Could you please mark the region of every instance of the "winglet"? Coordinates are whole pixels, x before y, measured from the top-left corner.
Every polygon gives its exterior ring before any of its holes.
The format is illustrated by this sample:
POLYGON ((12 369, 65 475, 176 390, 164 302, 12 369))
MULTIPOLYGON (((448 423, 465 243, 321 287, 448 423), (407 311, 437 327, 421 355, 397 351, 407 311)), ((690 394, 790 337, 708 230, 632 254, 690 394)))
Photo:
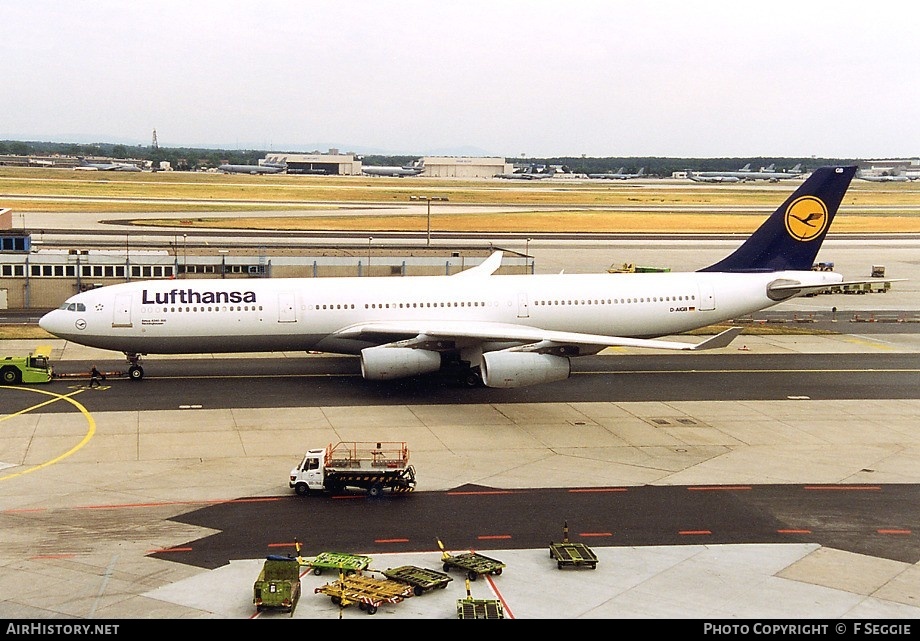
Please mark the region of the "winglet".
POLYGON ((709 349, 722 348, 728 346, 736 336, 742 333, 743 327, 731 327, 708 339, 694 345, 691 349, 695 351, 709 349))
POLYGON ((457 273, 452 276, 453 278, 464 277, 483 277, 491 275, 500 267, 503 255, 503 251, 494 251, 489 257, 480 264, 471 268, 457 273))

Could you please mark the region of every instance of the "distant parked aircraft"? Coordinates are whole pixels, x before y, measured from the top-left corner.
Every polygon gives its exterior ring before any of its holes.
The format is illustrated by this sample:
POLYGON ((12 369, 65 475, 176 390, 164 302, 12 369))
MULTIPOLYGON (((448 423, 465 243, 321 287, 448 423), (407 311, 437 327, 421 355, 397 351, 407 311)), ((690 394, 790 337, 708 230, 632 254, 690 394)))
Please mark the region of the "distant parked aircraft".
POLYGON ((227 173, 235 173, 256 175, 259 174, 275 174, 285 172, 288 166, 283 163, 264 163, 259 165, 237 164, 223 164, 218 167, 218 170, 227 173))
POLYGON ((594 179, 618 179, 625 174, 625 167, 620 167, 617 171, 611 172, 588 174, 588 177, 594 179))
POLYGON ((797 165, 787 172, 774 170, 774 163, 758 171, 750 170, 750 162, 737 171, 714 171, 688 172, 689 179, 699 182, 731 182, 764 180, 772 182, 792 178, 801 177, 801 164, 797 165), (693 177, 689 176, 693 172, 693 177))
POLYGON ((589 174, 589 178, 619 180, 626 180, 636 178, 643 177, 645 169, 643 166, 637 173, 630 173, 624 172, 625 168, 621 166, 617 172, 609 172, 601 174, 589 174))
POLYGON ((361 172, 367 175, 378 176, 396 177, 415 176, 421 174, 424 170, 424 158, 412 163, 401 166, 362 166, 361 172))
MULTIPOLYGON (((735 176, 725 175, 701 175, 701 173, 695 173, 688 169, 687 174, 688 179, 694 182, 713 183, 737 183, 742 182, 742 179, 735 176)), ((702 172, 707 174, 712 172, 702 172)))
POLYGON ((899 174, 883 174, 879 175, 865 174, 860 170, 856 173, 856 178, 867 181, 876 182, 907 182, 911 180, 911 178, 905 175, 899 174))
POLYGON ((86 161, 84 157, 79 157, 80 164, 73 168, 77 170, 106 171, 141 172, 141 168, 135 165, 128 163, 93 163, 86 161))
POLYGON ((542 171, 535 170, 532 164, 511 173, 497 174, 495 177, 503 179, 526 180, 537 180, 552 177, 557 171, 553 168, 549 168, 542 171))

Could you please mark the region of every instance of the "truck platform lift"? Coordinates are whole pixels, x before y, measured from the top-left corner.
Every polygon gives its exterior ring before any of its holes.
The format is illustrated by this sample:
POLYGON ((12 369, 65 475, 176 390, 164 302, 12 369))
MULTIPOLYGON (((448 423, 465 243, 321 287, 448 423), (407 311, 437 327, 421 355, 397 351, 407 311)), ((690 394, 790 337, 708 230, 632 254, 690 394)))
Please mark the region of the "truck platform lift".
POLYGON ((598 560, 596 554, 585 544, 569 541, 568 534, 568 525, 565 521, 563 531, 563 541, 556 543, 551 542, 549 546, 550 557, 557 561, 557 566, 559 570, 565 567, 588 567, 591 569, 596 569, 598 560))
POLYGON ((419 596, 428 591, 438 588, 442 589, 447 587, 447 584, 453 580, 449 575, 443 573, 411 565, 407 565, 380 571, 388 579, 404 583, 412 587, 415 596, 419 596))
POLYGON ((473 599, 471 594, 469 578, 466 581, 466 587, 467 597, 457 600, 457 619, 504 619, 504 610, 501 601, 497 599, 473 599))
POLYGON ((447 572, 453 568, 459 569, 467 574, 467 578, 472 581, 484 575, 500 575, 506 564, 495 559, 473 552, 451 555, 446 551, 442 542, 438 539, 438 544, 442 552, 443 571, 447 572))
POLYGON ((360 609, 371 615, 376 613, 380 605, 387 603, 396 604, 413 595, 413 587, 405 583, 386 579, 380 579, 358 573, 347 575, 343 571, 337 580, 314 589, 314 593, 329 595, 334 604, 344 607, 357 603, 360 609))

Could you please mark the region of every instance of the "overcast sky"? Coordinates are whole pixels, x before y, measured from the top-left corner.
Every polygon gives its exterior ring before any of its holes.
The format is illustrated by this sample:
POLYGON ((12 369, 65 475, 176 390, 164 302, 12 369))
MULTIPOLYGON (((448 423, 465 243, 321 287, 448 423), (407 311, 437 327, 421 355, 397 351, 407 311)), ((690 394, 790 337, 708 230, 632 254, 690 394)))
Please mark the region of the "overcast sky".
POLYGON ((694 1, 392 0, 157 0, 150 2, 103 0, 0 0, 0 139, 149 144, 155 129, 160 146, 310 151, 336 145, 343 151, 390 154, 482 154, 510 157, 609 156, 721 157, 754 156, 860 158, 915 157, 920 155, 920 2, 884 4, 824 0, 694 1))

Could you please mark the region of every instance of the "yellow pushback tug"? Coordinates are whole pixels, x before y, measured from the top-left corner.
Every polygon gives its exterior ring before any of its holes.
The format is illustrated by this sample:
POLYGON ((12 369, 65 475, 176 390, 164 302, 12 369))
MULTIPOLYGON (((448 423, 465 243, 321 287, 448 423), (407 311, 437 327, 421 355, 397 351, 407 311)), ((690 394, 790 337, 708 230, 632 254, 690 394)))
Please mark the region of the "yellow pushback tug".
POLYGON ((54 376, 53 368, 50 362, 51 346, 40 346, 35 349, 31 355, 23 357, 8 356, 0 360, 0 382, 5 385, 17 385, 23 383, 46 383, 51 381, 54 376))

